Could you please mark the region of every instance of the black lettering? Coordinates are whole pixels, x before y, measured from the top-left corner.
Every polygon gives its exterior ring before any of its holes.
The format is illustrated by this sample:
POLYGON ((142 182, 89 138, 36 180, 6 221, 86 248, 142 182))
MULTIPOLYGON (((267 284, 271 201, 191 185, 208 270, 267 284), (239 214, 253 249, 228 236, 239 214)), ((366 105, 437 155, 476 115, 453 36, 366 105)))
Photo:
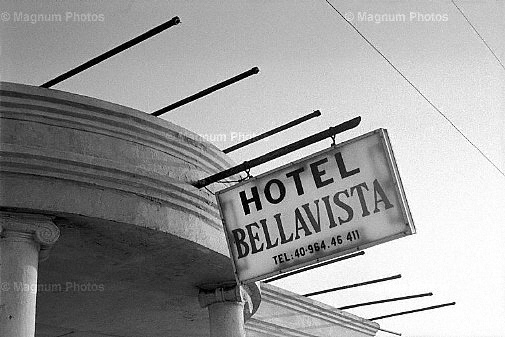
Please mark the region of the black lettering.
POLYGON ((246 215, 250 214, 249 202, 250 203, 254 201, 256 208, 258 211, 262 209, 260 198, 257 187, 256 188, 255 186, 251 188, 252 196, 250 199, 247 199, 245 191, 241 191, 239 194, 241 199, 242 207, 243 205, 244 214, 246 215))
POLYGON ((286 262, 290 261, 292 259, 289 259, 286 253, 282 254, 284 255, 284 258, 286 262))
POLYGON ((379 183, 377 179, 375 179, 373 183, 374 188, 375 206, 374 213, 375 213, 379 212, 378 205, 381 202, 383 202, 385 206, 385 210, 392 208, 393 206, 388 199, 384 191, 379 183), (381 199, 378 199, 378 195, 380 195, 381 199))
POLYGON ((296 189, 298 195, 303 195, 304 193, 304 191, 300 177, 300 173, 304 171, 304 168, 302 167, 298 169, 291 172, 288 172, 286 175, 287 178, 292 177, 294 181, 296 189))
POLYGON ((339 223, 341 225, 343 224, 351 221, 353 217, 353 209, 347 204, 342 201, 341 201, 339 196, 342 194, 346 196, 348 199, 349 195, 349 194, 347 190, 343 190, 336 193, 333 198, 334 203, 341 208, 346 211, 348 216, 345 220, 340 217, 338 217, 339 223))
POLYGON ((286 194, 286 190, 285 187, 281 181, 277 179, 273 179, 269 181, 268 181, 265 187, 264 193, 267 200, 269 202, 272 204, 276 204, 282 201, 286 194), (271 185, 275 183, 278 187, 279 191, 279 197, 276 199, 273 198, 271 194, 271 185))
POLYGON ((316 205, 317 213, 317 222, 311 211, 308 203, 303 205, 302 206, 306 213, 313 228, 316 233, 319 233, 321 229, 320 222, 320 213, 318 204, 319 200, 314 200, 314 204, 316 205))
POLYGON ((276 247, 278 244, 278 238, 276 238, 275 242, 272 244, 266 221, 266 219, 261 219, 260 222, 262 226, 265 235, 266 243, 266 247, 265 249, 267 250, 271 248, 276 247))
POLYGON ((329 196, 326 196, 322 198, 323 202, 324 202, 328 217, 330 225, 329 228, 332 228, 336 226, 337 225, 334 218, 333 212, 331 206, 329 202, 329 196))
POLYGON ((350 171, 347 171, 345 164, 343 160, 341 152, 337 152, 335 155, 336 160, 340 174, 341 178, 343 179, 358 173, 360 172, 360 169, 358 168, 354 169, 350 171))
POLYGON ((253 227, 259 228, 259 225, 255 222, 245 226, 247 230, 248 235, 249 235, 251 250, 251 254, 254 254, 263 250, 264 243, 263 245, 263 242, 259 248, 257 248, 256 243, 256 241, 260 241, 259 235, 257 233, 253 233, 252 228, 253 227))
POLYGON ((308 236, 312 234, 309 229, 298 208, 296 208, 295 211, 295 217, 296 231, 295 240, 300 238, 299 231, 299 230, 303 229, 305 233, 305 236, 308 236))
POLYGON ((274 261, 276 265, 278 264, 277 257, 278 256, 273 256, 274 261))
POLYGON ((368 211, 362 188, 364 188, 368 191, 369 190, 365 182, 361 183, 361 184, 351 187, 350 192, 351 190, 351 196, 355 194, 352 193, 356 190, 358 195, 360 202, 362 210, 362 217, 364 217, 370 215, 370 212, 368 211))
POLYGON ((246 234, 244 230, 239 228, 232 230, 234 241, 234 242, 236 246, 238 254, 238 259, 242 258, 248 255, 249 253, 249 247, 247 243, 245 242, 246 234))
POLYGON ((286 240, 286 236, 283 227, 281 219, 281 214, 279 213, 277 214, 275 214, 274 217, 276 221, 279 232, 279 233, 281 240, 281 245, 292 241, 293 239, 293 232, 286 240))
POLYGON ((322 159, 316 162, 310 164, 311 174, 312 172, 313 179, 317 188, 320 188, 327 185, 332 183, 334 181, 332 177, 324 181, 320 178, 327 172, 324 170, 320 170, 318 166, 319 166, 327 162, 328 161, 327 157, 322 159))

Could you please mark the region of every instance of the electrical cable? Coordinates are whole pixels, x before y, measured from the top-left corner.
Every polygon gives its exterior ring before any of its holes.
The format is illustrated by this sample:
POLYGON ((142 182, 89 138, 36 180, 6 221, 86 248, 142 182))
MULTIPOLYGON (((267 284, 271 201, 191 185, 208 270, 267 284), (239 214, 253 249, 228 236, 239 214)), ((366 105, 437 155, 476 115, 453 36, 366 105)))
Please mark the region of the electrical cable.
POLYGON ((468 18, 463 12, 460 7, 456 4, 454 0, 451 0, 451 1, 465 19, 470 26, 471 26, 474 31, 485 45, 504 70, 505 70, 505 67, 501 61, 492 49, 481 35, 477 30, 475 26, 472 24, 468 18))
POLYGON ((408 82, 411 87, 426 101, 457 131, 460 135, 482 155, 495 169, 499 171, 505 179, 505 173, 478 147, 446 116, 440 109, 436 106, 400 71, 379 49, 370 41, 348 20, 342 15, 342 13, 327 0, 325 0, 327 4, 333 8, 364 40, 395 70, 404 80, 408 82))

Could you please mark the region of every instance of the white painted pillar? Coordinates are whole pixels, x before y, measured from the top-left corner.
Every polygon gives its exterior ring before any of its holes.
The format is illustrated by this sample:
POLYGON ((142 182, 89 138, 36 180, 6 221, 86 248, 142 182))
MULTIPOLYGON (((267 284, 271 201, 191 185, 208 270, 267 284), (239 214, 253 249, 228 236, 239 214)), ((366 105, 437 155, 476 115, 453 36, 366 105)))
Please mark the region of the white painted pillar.
POLYGON ((0 336, 19 337, 33 337, 35 333, 35 319, 38 263, 40 259, 45 259, 52 244, 56 242, 59 236, 59 230, 48 217, 28 214, 0 212, 0 336))
POLYGON ((201 307, 207 307, 209 312, 210 328, 210 337, 246 337, 244 323, 246 318, 251 317, 253 304, 249 295, 242 287, 235 286, 228 288, 217 288, 211 291, 200 291, 199 300, 201 307))

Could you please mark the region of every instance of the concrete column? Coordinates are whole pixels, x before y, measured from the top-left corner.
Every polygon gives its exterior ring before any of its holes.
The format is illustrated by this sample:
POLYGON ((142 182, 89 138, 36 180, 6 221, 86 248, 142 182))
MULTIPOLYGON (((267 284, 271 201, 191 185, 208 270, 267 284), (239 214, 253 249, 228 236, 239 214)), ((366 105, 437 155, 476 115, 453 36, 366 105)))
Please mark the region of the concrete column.
POLYGON ((47 258, 49 249, 57 240, 59 236, 59 230, 48 217, 28 214, 0 212, 0 332, 0 336, 19 337, 33 337, 35 333, 35 317, 37 285, 38 260, 47 258))
POLYGON ((242 287, 235 286, 226 288, 222 287, 209 291, 200 290, 199 298, 200 306, 208 308, 210 324, 210 337, 246 337, 244 323, 246 318, 250 317, 252 313, 252 302, 250 296, 242 287))

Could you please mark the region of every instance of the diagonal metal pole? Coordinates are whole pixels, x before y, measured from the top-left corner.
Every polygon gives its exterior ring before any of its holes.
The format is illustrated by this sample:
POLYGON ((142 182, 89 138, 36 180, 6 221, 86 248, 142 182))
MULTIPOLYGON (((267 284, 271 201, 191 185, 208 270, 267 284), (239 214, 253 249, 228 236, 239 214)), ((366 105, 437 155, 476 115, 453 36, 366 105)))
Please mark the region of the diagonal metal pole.
POLYGON ((337 262, 356 257, 362 255, 366 254, 363 250, 359 252, 351 254, 338 258, 333 259, 322 263, 307 267, 303 268, 290 272, 285 273, 281 275, 264 280, 263 283, 268 283, 287 277, 303 272, 313 269, 317 268, 337 262))
POLYGON ((277 149, 233 167, 192 183, 192 185, 198 188, 202 188, 208 185, 229 177, 279 157, 332 136, 358 126, 361 120, 359 116, 323 131, 277 149))
POLYGON ((377 320, 392 317, 408 314, 413 313, 429 310, 455 305, 456 303, 457 302, 452 302, 450 303, 449 303, 438 305, 423 308, 419 309, 401 312, 382 316, 371 318, 368 320, 377 320))
POLYGON ((201 91, 197 93, 183 99, 151 113, 151 115, 155 116, 159 116, 167 112, 175 109, 179 107, 209 94, 220 89, 246 78, 252 75, 259 73, 259 67, 255 67, 251 69, 238 75, 217 84, 201 91))
POLYGON ((394 276, 373 280, 344 286, 328 289, 314 292, 305 294, 301 296, 303 296, 308 297, 326 293, 335 291, 342 290, 355 287, 372 284, 375 283, 387 281, 395 279, 401 278, 400 274, 394 276))
POLYGON ((40 87, 48 88, 69 78, 111 57, 143 41, 167 29, 180 23, 179 17, 175 17, 170 20, 160 25, 155 27, 148 31, 116 47, 90 60, 43 84, 40 87))
POLYGON ((358 307, 363 306, 378 304, 396 301, 404 300, 423 297, 427 296, 431 296, 434 294, 430 292, 416 295, 405 296, 387 299, 374 301, 366 302, 352 305, 344 306, 337 309, 341 310, 344 310, 358 307))
POLYGON ((294 120, 290 122, 263 133, 257 136, 239 143, 232 146, 223 150, 224 153, 228 153, 236 150, 243 147, 280 132, 313 118, 321 115, 321 111, 317 110, 312 113, 294 120))
POLYGON ((381 328, 377 329, 379 330, 390 334, 398 335, 396 336, 402 336, 402 334, 401 333, 395 332, 381 328))

